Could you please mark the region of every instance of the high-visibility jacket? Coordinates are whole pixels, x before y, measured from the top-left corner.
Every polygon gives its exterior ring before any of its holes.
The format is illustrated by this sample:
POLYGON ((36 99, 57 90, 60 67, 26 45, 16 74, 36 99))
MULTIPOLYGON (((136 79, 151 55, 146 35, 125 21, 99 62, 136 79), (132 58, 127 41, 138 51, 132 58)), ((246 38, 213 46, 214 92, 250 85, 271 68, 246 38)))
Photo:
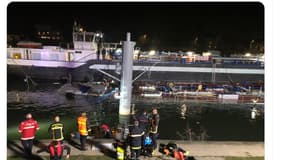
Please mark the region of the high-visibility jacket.
POLYGON ((53 134, 52 135, 53 142, 54 141, 60 141, 64 139, 63 132, 63 128, 64 128, 63 124, 59 122, 54 122, 56 123, 51 124, 49 128, 49 133, 53 134))
POLYGON ((40 130, 38 129, 40 128, 38 123, 36 123, 38 122, 32 119, 29 119, 24 121, 19 125, 18 132, 21 133, 21 140, 25 140, 34 139, 35 134, 36 130, 40 130))
POLYGON ((78 126, 78 130, 81 136, 82 135, 87 136, 88 135, 87 124, 87 117, 84 117, 80 116, 79 118, 78 116, 77 122, 78 126))
POLYGON ((117 156, 117 160, 124 160, 125 155, 125 151, 124 148, 123 148, 119 146, 117 146, 116 149, 117 156))

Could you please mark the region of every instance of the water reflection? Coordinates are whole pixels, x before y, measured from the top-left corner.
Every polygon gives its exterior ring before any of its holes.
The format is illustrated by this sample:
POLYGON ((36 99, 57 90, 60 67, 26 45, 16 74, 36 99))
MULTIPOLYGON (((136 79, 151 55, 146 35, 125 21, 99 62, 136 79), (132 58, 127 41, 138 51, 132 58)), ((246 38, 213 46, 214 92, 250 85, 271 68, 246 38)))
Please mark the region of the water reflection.
MULTIPOLYGON (((163 139, 204 140, 231 140, 254 141, 264 141, 264 125, 263 106, 258 105, 254 106, 262 113, 253 120, 251 120, 251 105, 231 104, 192 103, 188 102, 187 103, 179 102, 156 103, 145 101, 145 102, 135 104, 136 114, 140 115, 143 110, 151 111, 151 107, 158 107, 160 116, 159 137, 163 139)), ((25 113, 32 112, 41 125, 41 129, 37 136, 40 138, 47 138, 47 127, 52 122, 54 115, 60 115, 67 128, 66 133, 68 137, 71 132, 76 131, 76 118, 81 111, 87 111, 92 125, 98 126, 103 123, 105 123, 112 127, 117 125, 118 121, 118 101, 107 100, 100 104, 94 104, 91 97, 77 97, 73 100, 69 100, 63 95, 56 92, 61 85, 53 86, 45 90, 41 89, 30 92, 11 90, 7 93, 7 102, 8 100, 7 112, 8 139, 18 139, 17 126, 23 119, 25 113), (18 101, 17 93, 22 101, 18 101)))

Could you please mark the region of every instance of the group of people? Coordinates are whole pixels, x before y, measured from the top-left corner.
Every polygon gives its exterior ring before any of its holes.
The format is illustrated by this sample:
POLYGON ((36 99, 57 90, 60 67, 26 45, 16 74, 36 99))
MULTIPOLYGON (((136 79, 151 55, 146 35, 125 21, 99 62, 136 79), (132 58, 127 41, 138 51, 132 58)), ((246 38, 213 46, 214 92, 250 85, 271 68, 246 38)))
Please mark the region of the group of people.
MULTIPOLYGON (((122 145, 125 151, 128 144, 130 146, 131 156, 130 154, 131 159, 137 159, 142 154, 150 156, 154 153, 153 152, 157 147, 157 143, 159 120, 159 115, 157 109, 153 107, 152 114, 149 116, 145 110, 141 115, 137 117, 133 117, 133 125, 126 127, 130 131, 124 133, 123 137, 118 138, 118 134, 121 132, 117 130, 114 138, 116 139, 119 145, 117 145, 118 149, 120 145, 119 142, 122 142, 124 139, 124 145, 122 145)), ((64 124, 60 120, 60 116, 55 116, 54 121, 49 127, 48 130, 51 140, 50 144, 46 148, 50 155, 50 160, 58 160, 62 159, 64 149, 68 151, 66 157, 68 159, 71 151, 70 147, 63 144, 64 138, 64 124)), ((21 141, 24 148, 25 157, 30 160, 32 156, 33 141, 35 137, 35 133, 40 129, 40 127, 37 121, 33 119, 32 114, 28 113, 25 120, 19 125, 19 129, 18 131, 21 135, 21 141)), ((91 130, 90 127, 86 112, 82 112, 77 119, 77 123, 78 131, 80 142, 80 149, 83 151, 87 150, 86 145, 87 137, 91 130)), ((101 128, 107 136, 111 134, 110 127, 104 124, 101 128)), ((122 159, 126 159, 125 155, 122 159)))
MULTIPOLYGON (((55 115, 54 122, 49 126, 48 130, 48 134, 49 133, 52 140, 46 149, 50 154, 50 159, 53 160, 60 160, 62 159, 63 151, 67 149, 67 153, 66 158, 69 159, 70 154, 71 150, 69 146, 63 144, 64 136, 64 124, 60 121, 60 117, 55 115)), ((26 120, 23 121, 19 126, 18 132, 21 133, 21 140, 24 150, 25 158, 28 159, 32 159, 32 155, 33 141, 34 140, 36 131, 40 129, 40 127, 37 121, 32 118, 32 114, 28 113, 27 115, 26 113, 26 120)), ((89 124, 87 119, 86 112, 83 112, 77 119, 78 133, 79 131, 80 136, 81 150, 86 150, 85 145, 86 145, 86 141, 88 134, 89 129, 88 128, 89 124)))
POLYGON ((128 155, 127 154, 127 146, 129 146, 130 150, 131 153, 129 158, 133 160, 137 160, 138 159, 140 155, 148 156, 152 156, 157 147, 158 128, 159 124, 159 120, 160 120, 157 108, 153 108, 152 110, 152 114, 148 116, 146 111, 145 111, 140 115, 138 117, 134 116, 132 120, 133 125, 127 126, 119 126, 117 129, 115 137, 116 142, 115 146, 117 150, 117 159, 120 160, 127 159, 128 155))
MULTIPOLYGON (((54 122, 49 126, 48 131, 50 133, 52 141, 50 143, 47 147, 46 149, 50 154, 50 159, 53 160, 62 160, 63 150, 67 150, 67 153, 66 158, 69 159, 70 154, 71 150, 68 146, 63 144, 64 136, 64 127, 63 123, 60 122, 60 117, 55 115, 54 122)), ((18 132, 21 133, 21 140, 24 150, 24 155, 26 159, 32 159, 32 153, 33 143, 35 136, 36 131, 40 129, 40 127, 37 121, 32 118, 32 114, 28 113, 27 115, 26 113, 26 120, 25 120, 19 125, 18 132)))

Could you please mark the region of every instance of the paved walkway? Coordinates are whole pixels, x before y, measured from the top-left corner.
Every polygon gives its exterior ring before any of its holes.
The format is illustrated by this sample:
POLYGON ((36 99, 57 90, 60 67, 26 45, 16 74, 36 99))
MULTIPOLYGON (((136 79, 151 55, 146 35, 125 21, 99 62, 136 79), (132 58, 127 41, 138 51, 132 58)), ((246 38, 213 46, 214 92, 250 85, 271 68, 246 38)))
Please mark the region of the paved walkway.
MULTIPOLYGON (((229 141, 221 142, 216 142, 212 141, 208 142, 200 142, 174 141, 177 145, 185 150, 189 151, 190 155, 195 157, 196 160, 224 160, 223 156, 224 157, 230 156, 235 157, 264 157, 264 142, 227 142, 229 141)), ((114 149, 112 145, 112 140, 98 140, 100 139, 94 141, 90 141, 87 151, 79 151, 79 141, 77 140, 66 141, 65 143, 71 147, 71 155, 105 155, 110 157, 115 156, 114 149)), ((16 155, 21 156, 23 152, 22 151, 22 146, 20 141, 7 141, 7 156, 11 156, 16 155)), ((44 150, 50 141, 46 140, 42 140, 35 143, 33 149, 33 153, 34 153, 40 156, 44 156, 49 154, 44 150)), ((172 159, 167 157, 163 156, 156 150, 156 157, 150 159, 172 159)), ((159 143, 167 144, 170 140, 160 140, 159 143)))
POLYGON ((195 157, 195 160, 225 160, 225 158, 223 157, 195 157))

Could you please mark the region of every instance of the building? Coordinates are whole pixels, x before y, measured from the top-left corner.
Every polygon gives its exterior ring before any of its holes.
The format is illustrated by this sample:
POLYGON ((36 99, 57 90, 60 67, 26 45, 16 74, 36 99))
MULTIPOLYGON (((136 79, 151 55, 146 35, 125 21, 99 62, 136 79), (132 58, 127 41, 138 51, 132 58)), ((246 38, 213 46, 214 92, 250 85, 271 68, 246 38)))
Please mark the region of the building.
POLYGON ((64 41, 63 36, 61 31, 49 25, 40 24, 36 24, 38 25, 35 25, 35 33, 36 31, 35 37, 36 41, 38 41, 44 44, 45 45, 62 45, 62 44, 64 41))

